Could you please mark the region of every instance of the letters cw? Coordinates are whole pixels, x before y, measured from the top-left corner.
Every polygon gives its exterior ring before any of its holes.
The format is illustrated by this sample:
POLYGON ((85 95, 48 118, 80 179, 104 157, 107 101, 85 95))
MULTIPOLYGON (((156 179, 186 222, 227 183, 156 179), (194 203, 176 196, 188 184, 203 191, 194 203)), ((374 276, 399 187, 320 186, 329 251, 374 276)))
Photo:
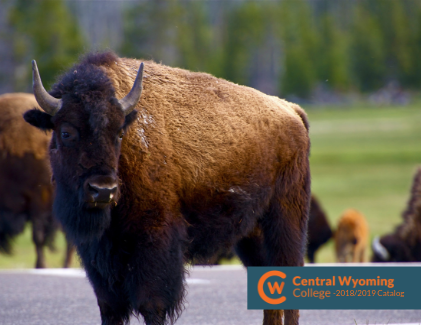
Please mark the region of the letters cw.
MULTIPOLYGON (((286 299, 286 297, 284 296, 274 299, 267 296, 264 291, 264 286, 265 282, 269 277, 276 276, 281 278, 284 279, 286 278, 286 274, 280 271, 269 271, 262 275, 263 276, 259 279, 258 286, 258 293, 261 298, 266 302, 270 304, 278 304, 283 303, 286 299)), ((271 294, 274 294, 276 289, 278 294, 281 294, 285 283, 282 281, 280 285, 276 281, 272 286, 272 283, 268 282, 268 287, 271 294)))

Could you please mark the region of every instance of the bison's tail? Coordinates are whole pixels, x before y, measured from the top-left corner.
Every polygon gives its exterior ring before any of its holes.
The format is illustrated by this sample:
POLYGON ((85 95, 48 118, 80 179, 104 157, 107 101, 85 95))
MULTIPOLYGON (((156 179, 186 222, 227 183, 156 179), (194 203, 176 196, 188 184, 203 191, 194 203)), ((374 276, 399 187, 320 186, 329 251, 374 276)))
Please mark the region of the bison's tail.
POLYGON ((291 106, 299 116, 303 122, 304 126, 306 127, 307 131, 309 131, 309 124, 306 112, 299 106, 295 104, 292 104, 291 106))

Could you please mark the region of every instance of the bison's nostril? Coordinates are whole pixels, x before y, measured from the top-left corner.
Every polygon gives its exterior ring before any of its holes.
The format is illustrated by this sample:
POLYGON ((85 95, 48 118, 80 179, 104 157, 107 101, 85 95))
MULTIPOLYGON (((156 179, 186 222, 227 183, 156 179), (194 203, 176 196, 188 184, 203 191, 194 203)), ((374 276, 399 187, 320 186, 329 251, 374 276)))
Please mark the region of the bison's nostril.
POLYGON ((94 202, 96 197, 100 194, 99 193, 96 186, 92 186, 92 185, 88 183, 88 188, 89 192, 92 197, 92 202, 94 202))
POLYGON ((100 185, 92 183, 88 183, 88 187, 89 193, 92 199, 92 202, 111 202, 115 195, 117 191, 117 187, 116 184, 104 185, 100 185))

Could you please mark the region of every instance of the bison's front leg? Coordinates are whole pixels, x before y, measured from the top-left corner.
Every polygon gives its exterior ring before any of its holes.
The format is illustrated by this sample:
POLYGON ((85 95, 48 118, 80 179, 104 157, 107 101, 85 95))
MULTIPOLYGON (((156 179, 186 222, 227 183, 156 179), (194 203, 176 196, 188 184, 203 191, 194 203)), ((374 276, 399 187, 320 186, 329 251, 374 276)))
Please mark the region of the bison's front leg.
POLYGON ((98 305, 100 310, 102 325, 123 325, 128 322, 126 321, 128 320, 127 311, 124 307, 120 308, 116 308, 116 306, 112 307, 106 302, 102 300, 98 299, 98 305))
POLYGON ((153 233, 149 234, 151 242, 144 243, 137 247, 136 254, 132 259, 130 264, 133 269, 130 282, 139 284, 137 294, 133 293, 130 300, 136 311, 142 315, 147 325, 162 325, 168 323, 174 323, 182 311, 185 292, 184 281, 185 274, 183 254, 184 249, 185 231, 184 227, 179 225, 175 222, 170 222, 164 227, 159 229, 157 233, 153 233))
POLYGON ((85 268, 96 295, 101 317, 101 325, 119 325, 128 324, 131 312, 131 308, 126 296, 123 292, 121 284, 114 284, 111 289, 109 285, 100 275, 100 274, 91 268, 85 268))
POLYGON ((112 247, 110 242, 104 236, 101 241, 89 244, 79 245, 75 245, 89 280, 94 290, 101 315, 102 325, 120 325, 128 323, 132 310, 130 303, 124 288, 124 283, 120 280, 125 278, 121 274, 121 270, 118 266, 122 263, 114 263, 119 260, 120 254, 111 254, 109 247, 112 247))

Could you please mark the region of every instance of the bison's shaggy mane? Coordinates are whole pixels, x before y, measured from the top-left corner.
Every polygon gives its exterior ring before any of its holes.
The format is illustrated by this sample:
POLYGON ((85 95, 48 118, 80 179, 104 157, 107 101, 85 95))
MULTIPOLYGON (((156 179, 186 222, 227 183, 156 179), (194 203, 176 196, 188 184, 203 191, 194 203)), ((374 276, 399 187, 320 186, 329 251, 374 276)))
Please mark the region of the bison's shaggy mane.
POLYGON ((417 222, 421 224, 421 168, 418 168, 418 169, 414 177, 414 178, 411 190, 411 195, 410 199, 408 203, 407 209, 403 212, 403 216, 404 220, 413 219, 417 222))
POLYGON ((100 66, 113 64, 117 59, 114 53, 110 52, 104 53, 93 53, 86 55, 82 61, 74 66, 65 74, 59 77, 59 81, 53 85, 52 89, 49 94, 57 98, 62 98, 67 95, 72 95, 72 98, 76 100, 83 100, 89 102, 103 99, 104 95, 108 98, 112 97, 114 95, 115 91, 112 83, 104 71, 100 66))
POLYGON ((96 128, 103 128, 108 122, 105 110, 107 107, 106 103, 115 100, 115 90, 112 82, 101 66, 113 66, 118 58, 113 52, 106 52, 104 53, 93 53, 86 55, 80 63, 75 65, 66 73, 60 77, 58 82, 54 84, 50 93, 53 97, 61 98, 68 103, 78 104, 83 102, 85 110, 91 111, 90 124, 96 128))
POLYGON ((400 238, 404 239, 411 245, 415 245, 416 242, 421 241, 421 168, 418 169, 414 176, 412 185, 411 190, 411 195, 409 200, 407 206, 406 210, 402 213, 403 223, 397 227, 395 232, 400 238))

